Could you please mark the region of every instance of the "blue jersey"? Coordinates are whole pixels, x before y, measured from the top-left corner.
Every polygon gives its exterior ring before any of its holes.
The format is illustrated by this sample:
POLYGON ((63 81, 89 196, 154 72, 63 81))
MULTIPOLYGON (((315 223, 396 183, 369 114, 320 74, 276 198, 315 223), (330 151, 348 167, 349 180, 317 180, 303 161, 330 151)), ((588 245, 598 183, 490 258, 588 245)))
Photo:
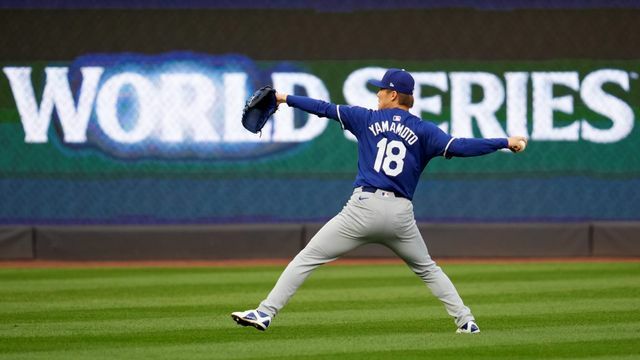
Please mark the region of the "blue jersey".
POLYGON ((354 183, 354 187, 367 186, 395 192, 408 199, 412 199, 422 172, 431 159, 438 156, 474 156, 494 151, 507 146, 506 139, 462 139, 466 140, 482 140, 478 142, 461 142, 452 148, 455 139, 430 122, 424 121, 405 110, 397 108, 378 110, 371 110, 355 106, 337 105, 304 97, 291 95, 286 98, 288 104, 314 114, 331 118, 340 122, 343 128, 351 132, 358 139, 358 174, 354 183))
POLYGON ((452 138, 432 123, 426 122, 406 111, 398 108, 386 109, 375 111, 353 106, 337 106, 338 119, 346 130, 354 134, 358 141, 358 174, 353 186, 369 186, 396 192, 409 199, 412 198, 423 170, 432 158, 443 155, 447 146, 452 138))

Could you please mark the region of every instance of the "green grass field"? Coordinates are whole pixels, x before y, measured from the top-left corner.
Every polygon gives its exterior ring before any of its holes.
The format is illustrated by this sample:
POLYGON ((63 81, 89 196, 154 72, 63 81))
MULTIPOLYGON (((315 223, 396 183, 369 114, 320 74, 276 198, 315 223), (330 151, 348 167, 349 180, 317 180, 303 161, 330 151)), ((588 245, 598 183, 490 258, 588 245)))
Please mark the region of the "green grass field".
POLYGON ((268 292, 282 270, 282 266, 254 267, 27 269, 0 269, 0 359, 156 359, 160 358, 209 359, 346 359, 455 359, 472 358, 497 359, 633 359, 640 358, 640 263, 541 263, 537 264, 452 264, 443 266, 478 320, 482 333, 476 336, 456 335, 454 325, 442 306, 414 274, 403 265, 339 265, 322 267, 314 273, 266 332, 238 326, 229 317, 230 312, 254 307, 268 292))

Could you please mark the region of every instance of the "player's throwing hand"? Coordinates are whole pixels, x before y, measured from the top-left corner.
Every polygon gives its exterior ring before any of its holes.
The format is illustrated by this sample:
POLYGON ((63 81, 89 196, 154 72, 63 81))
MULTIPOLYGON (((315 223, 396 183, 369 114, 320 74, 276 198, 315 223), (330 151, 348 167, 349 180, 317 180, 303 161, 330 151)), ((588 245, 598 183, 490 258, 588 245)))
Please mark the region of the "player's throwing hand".
POLYGON ((521 152, 525 149, 527 144, 527 140, 525 137, 521 136, 512 136, 508 138, 508 149, 515 153, 517 152, 521 152))

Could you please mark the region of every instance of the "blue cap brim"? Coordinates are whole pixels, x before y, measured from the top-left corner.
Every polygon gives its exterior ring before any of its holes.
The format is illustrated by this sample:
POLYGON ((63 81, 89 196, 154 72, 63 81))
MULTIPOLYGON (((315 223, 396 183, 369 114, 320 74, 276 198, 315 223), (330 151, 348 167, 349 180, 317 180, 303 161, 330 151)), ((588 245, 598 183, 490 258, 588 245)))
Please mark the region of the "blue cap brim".
POLYGON ((369 80, 368 83, 374 86, 383 89, 388 87, 381 81, 373 80, 369 80))

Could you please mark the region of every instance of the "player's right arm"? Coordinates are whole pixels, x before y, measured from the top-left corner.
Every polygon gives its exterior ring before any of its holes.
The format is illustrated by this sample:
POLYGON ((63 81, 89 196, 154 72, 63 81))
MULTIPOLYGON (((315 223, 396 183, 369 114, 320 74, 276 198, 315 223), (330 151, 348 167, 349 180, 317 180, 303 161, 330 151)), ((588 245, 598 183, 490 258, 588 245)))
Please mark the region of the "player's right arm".
POLYGON ((366 124, 363 118, 371 111, 366 109, 355 106, 338 105, 320 100, 309 98, 309 97, 290 95, 283 93, 276 92, 276 99, 278 104, 286 103, 288 105, 318 116, 330 118, 337 121, 341 124, 342 128, 348 130, 357 136, 366 124))

